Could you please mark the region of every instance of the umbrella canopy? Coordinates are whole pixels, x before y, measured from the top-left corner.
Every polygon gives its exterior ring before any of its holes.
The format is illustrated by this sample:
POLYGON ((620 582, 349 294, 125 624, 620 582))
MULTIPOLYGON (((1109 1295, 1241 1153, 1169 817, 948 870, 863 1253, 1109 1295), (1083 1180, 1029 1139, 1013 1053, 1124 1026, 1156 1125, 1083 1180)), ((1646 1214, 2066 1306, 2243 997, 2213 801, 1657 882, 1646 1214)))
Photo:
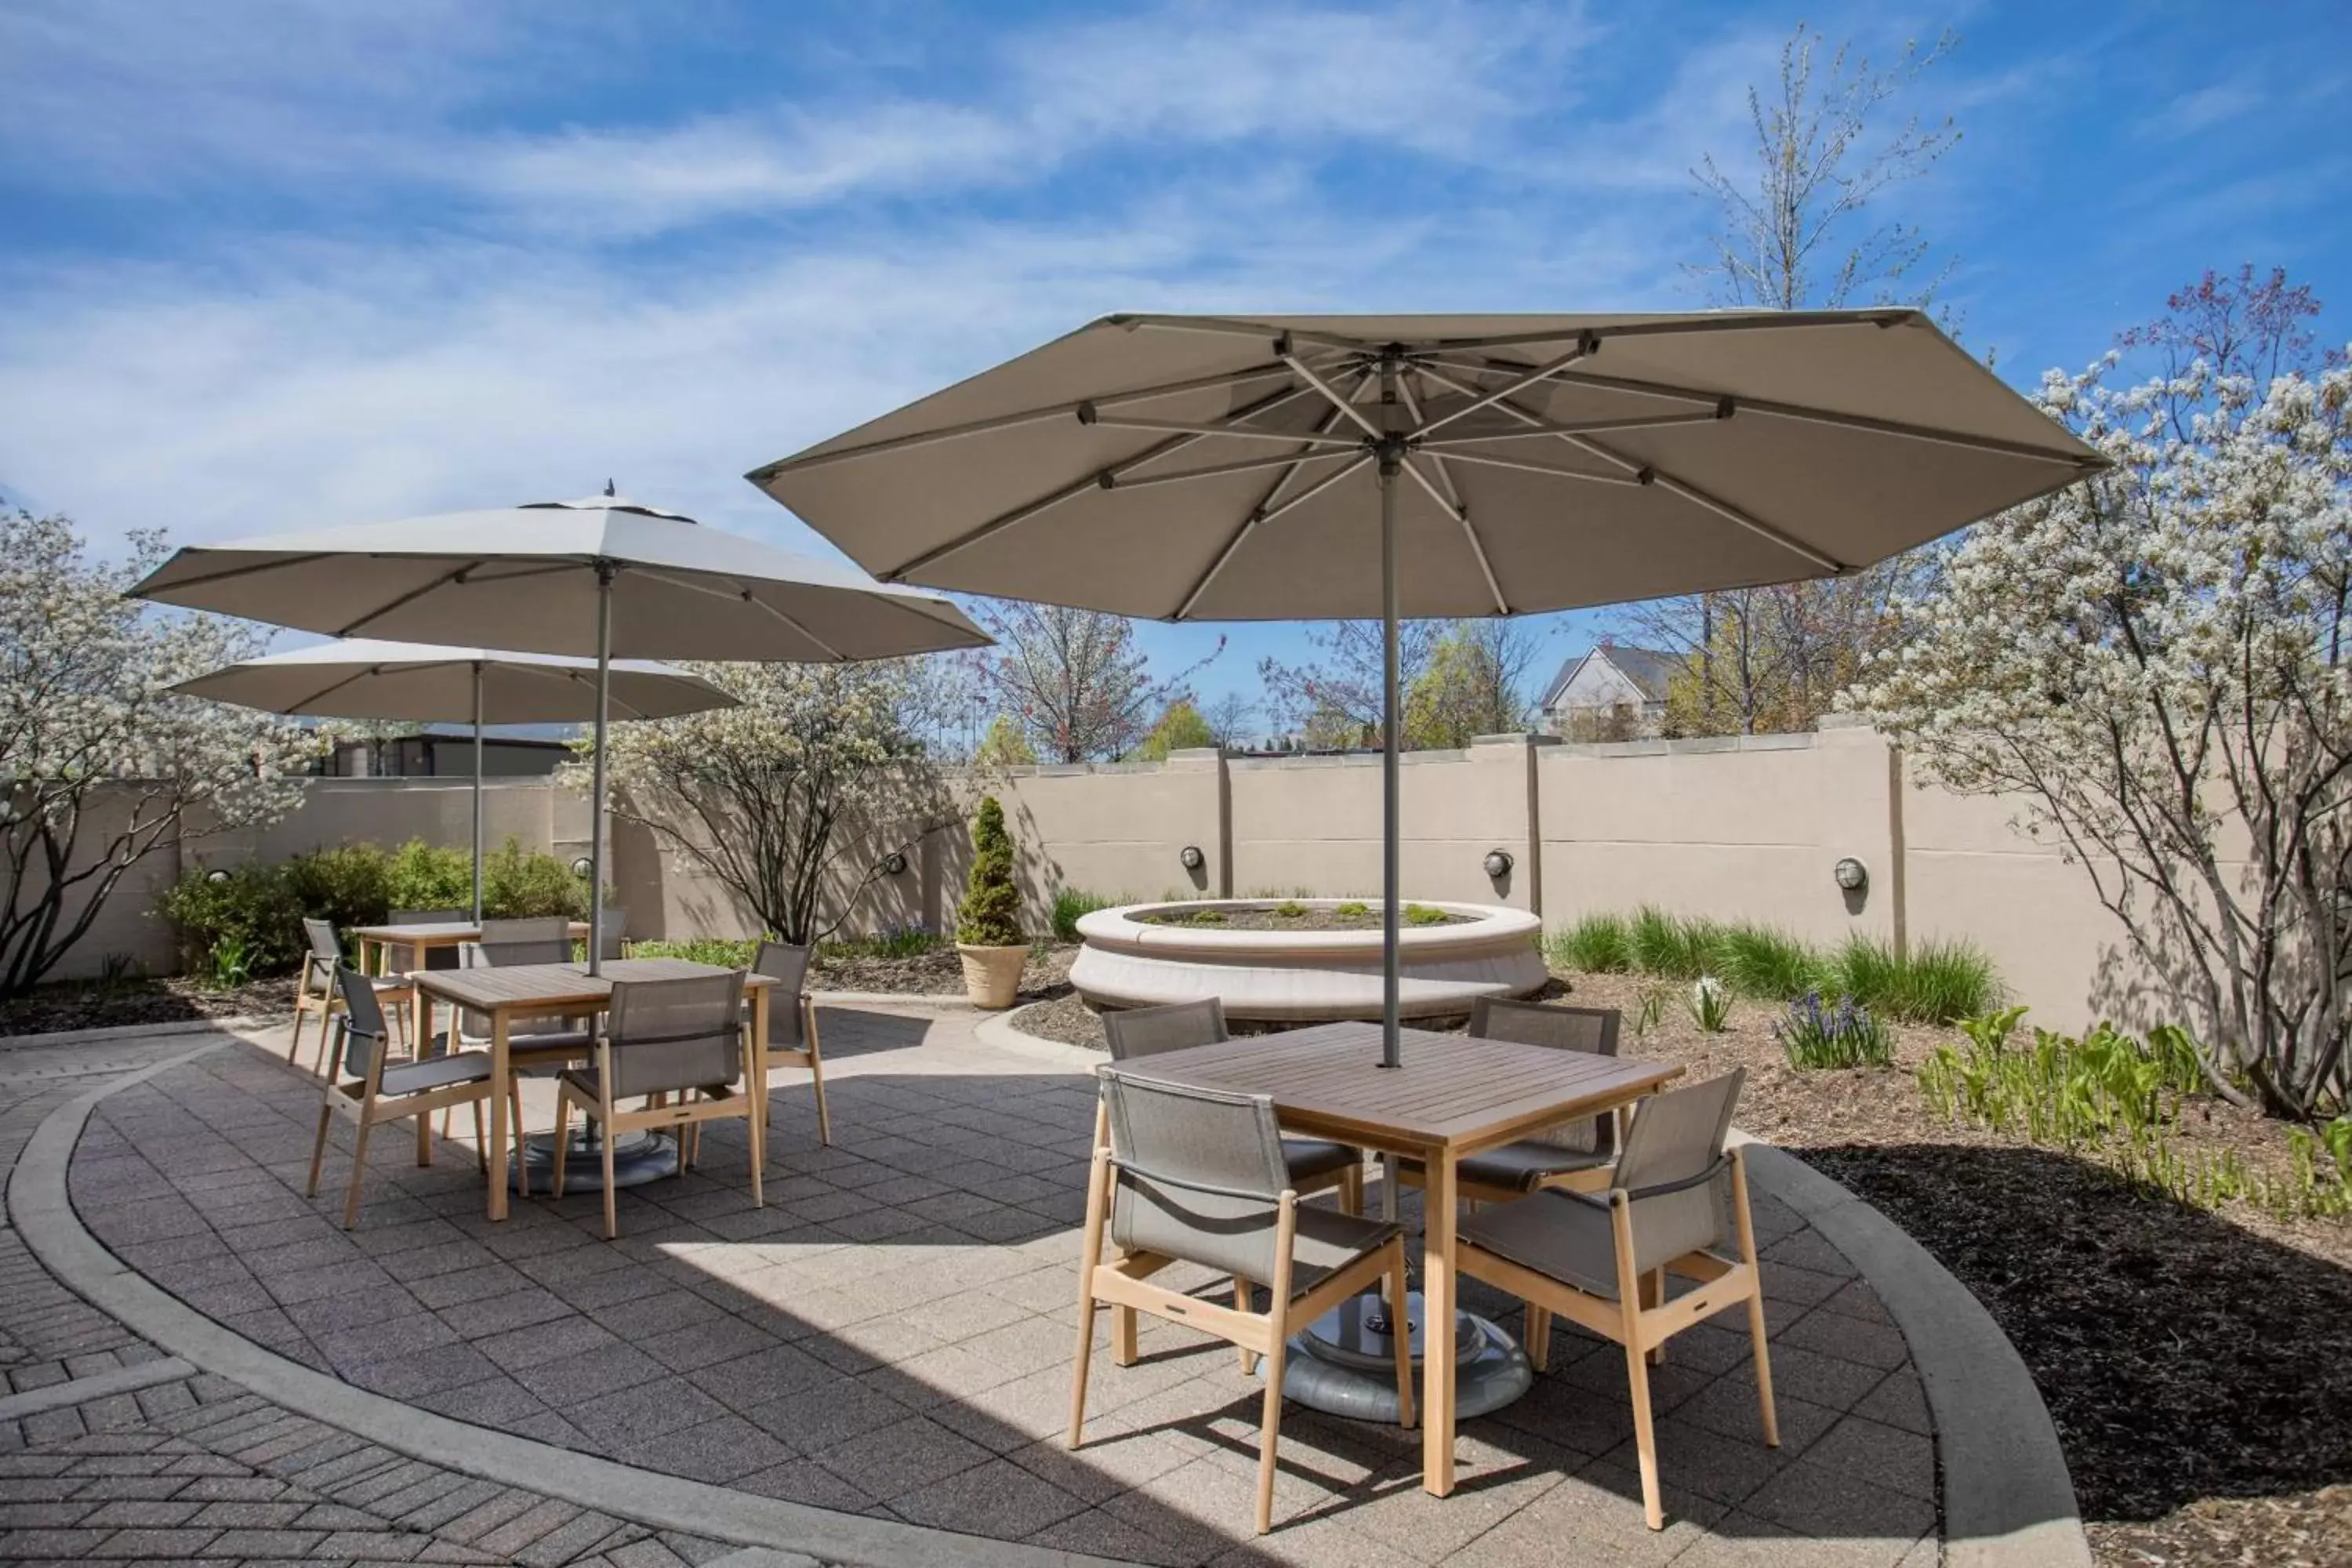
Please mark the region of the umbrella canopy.
MULTIPOLYGON (((435 722, 535 723, 585 722, 594 719, 596 662, 591 658, 352 637, 234 663, 174 687, 187 694, 289 715, 435 722)), ((614 659, 610 671, 613 716, 629 720, 668 718, 736 704, 736 699, 698 676, 648 660, 614 659)))
POLYGON ((879 578, 1175 620, 1382 616, 1386 632, 1384 812, 1385 1062, 1397 1053, 1397 618, 1549 611, 1845 573, 2057 488, 2100 466, 2096 455, 1959 350, 1918 310, 1896 310, 1681 315, 1108 317, 1009 363, 748 476, 879 578))
MULTIPOLYGON (((173 687, 190 695, 291 715, 425 721, 470 721, 473 727, 472 916, 478 924, 483 916, 483 731, 485 724, 583 721, 596 718, 597 667, 594 659, 368 639, 343 639, 232 664, 173 687)), ((610 669, 610 701, 624 719, 665 718, 734 705, 737 700, 700 678, 648 660, 615 660, 610 669)))
POLYGON ((879 578, 1173 619, 1360 618, 1381 613, 1378 499, 1383 440, 1393 442, 1400 613, 1415 618, 1552 611, 1833 574, 1873 562, 2068 482, 2098 459, 1912 310, 1662 316, 1112 317, 749 476, 879 578))
MULTIPOLYGON (((614 655, 769 662, 830 662, 897 657, 985 645, 991 640, 950 603, 910 590, 880 585, 856 573, 698 525, 691 518, 612 496, 308 531, 180 549, 129 592, 135 596, 326 633, 461 642, 493 626, 507 646, 541 653, 593 657, 599 673, 592 826, 594 889, 604 887, 604 741, 614 655)), ((591 898, 591 972, 601 966, 603 898, 591 898)))

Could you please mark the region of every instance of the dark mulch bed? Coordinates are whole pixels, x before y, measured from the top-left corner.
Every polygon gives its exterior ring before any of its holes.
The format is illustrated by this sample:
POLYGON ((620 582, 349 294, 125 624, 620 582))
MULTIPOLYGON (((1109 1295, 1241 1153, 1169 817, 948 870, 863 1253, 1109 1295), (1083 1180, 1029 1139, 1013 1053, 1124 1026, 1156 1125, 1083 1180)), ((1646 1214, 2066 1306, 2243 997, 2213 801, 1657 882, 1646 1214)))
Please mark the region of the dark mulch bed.
MULTIPOLYGON (((1181 904, 1135 917, 1147 923, 1243 931, 1376 931, 1381 929, 1381 910, 1374 907, 1359 913, 1340 913, 1336 908, 1301 905, 1297 914, 1285 914, 1274 904, 1242 906, 1213 902, 1200 908, 1181 904)), ((1405 929, 1470 923, 1473 917, 1431 910, 1423 920, 1411 920, 1409 905, 1405 929)))
POLYGON ((267 1018, 290 1015, 293 1004, 293 979, 289 976, 257 981, 239 988, 207 988, 186 977, 134 980, 111 984, 68 982, 39 987, 31 996, 0 1002, 0 1037, 84 1029, 178 1022, 243 1016, 267 1018))
MULTIPOLYGON (((2181 1205, 2090 1160, 1945 1121, 1921 1098, 1913 1073, 1947 1032, 1908 1026, 1896 1030, 1896 1066, 1887 1069, 1801 1070, 1789 1067, 1769 1032, 1778 1008, 1740 1002, 1725 1033, 1701 1033, 1672 992, 1658 1026, 1633 1037, 1643 981, 1625 976, 1562 975, 1555 982, 1580 1004, 1620 1007, 1627 1016, 1626 1054, 1684 1062, 1693 1079, 1746 1067, 1740 1125, 1804 1158, 1890 1215, 1972 1290, 2012 1341, 2039 1386, 2061 1436, 2095 1557, 2103 1563, 2198 1568, 2352 1565, 2352 1225, 2321 1220, 2282 1221, 2242 1202, 2214 1213, 2181 1205)), ((2177 1138, 2185 1150, 2232 1148, 2252 1168, 2285 1169, 2284 1130, 2260 1117, 2216 1105, 2189 1118, 2177 1138)), ((1100 1020, 1073 994, 1022 1009, 1013 1021, 1032 1033, 1101 1049, 1100 1020)))
MULTIPOLYGON (((821 952, 812 982, 820 989, 948 996, 962 995, 966 988, 960 957, 951 944, 907 957, 847 956, 821 952)), ((1019 994, 1026 998, 1066 994, 1067 973, 1077 950, 1075 945, 1040 944, 1033 948, 1024 970, 1019 994)))

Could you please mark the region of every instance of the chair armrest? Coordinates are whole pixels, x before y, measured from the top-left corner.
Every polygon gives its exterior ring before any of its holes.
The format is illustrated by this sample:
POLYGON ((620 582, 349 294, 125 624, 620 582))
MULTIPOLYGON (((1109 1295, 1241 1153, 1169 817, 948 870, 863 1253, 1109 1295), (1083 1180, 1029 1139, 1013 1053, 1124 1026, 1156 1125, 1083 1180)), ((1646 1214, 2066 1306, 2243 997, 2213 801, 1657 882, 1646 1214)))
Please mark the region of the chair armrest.
POLYGON ((1154 1184, 1205 1194, 1273 1205, 1281 1202, 1281 1194, 1217 1185, 1164 1174, 1135 1163, 1107 1154, 1106 1160, 1113 1168, 1154 1184))

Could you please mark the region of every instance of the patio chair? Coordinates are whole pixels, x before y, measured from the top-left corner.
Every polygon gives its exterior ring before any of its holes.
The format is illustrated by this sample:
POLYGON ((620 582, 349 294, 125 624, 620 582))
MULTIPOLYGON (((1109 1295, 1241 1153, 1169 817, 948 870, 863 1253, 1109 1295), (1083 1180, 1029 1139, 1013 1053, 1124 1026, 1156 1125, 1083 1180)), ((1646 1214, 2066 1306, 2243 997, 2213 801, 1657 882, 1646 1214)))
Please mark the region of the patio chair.
MULTIPOLYGON (((322 1073, 327 1064, 330 1023, 342 1011, 343 1003, 336 977, 344 963, 341 943, 331 921, 305 917, 302 924, 310 949, 298 979, 294 1022, 288 1058, 289 1066, 297 1061, 305 1015, 315 1008, 320 1017, 318 1060, 322 1073)), ((406 980, 394 977, 364 977, 378 999, 388 999, 400 1024, 404 1046, 407 1045, 407 1020, 410 992, 406 980)))
MULTIPOLYGON (((1533 1136, 1465 1156, 1457 1163, 1457 1195, 1473 1204, 1508 1203, 1547 1187, 1594 1192, 1606 1185, 1617 1142, 1616 1117, 1609 1115, 1584 1119, 1545 1130, 1533 1136)), ((1471 1036, 1612 1057, 1617 1056, 1622 1016, 1617 1010, 1556 1006, 1481 996, 1475 1004, 1467 1032, 1471 1036)), ((1423 1186, 1423 1172, 1418 1160, 1399 1160, 1399 1182, 1409 1186, 1423 1186)))
POLYGON ((562 916, 490 919, 482 921, 479 941, 488 944, 528 942, 566 943, 562 958, 545 962, 571 962, 571 919, 562 916))
MULTIPOLYGON (((505 1110, 517 1152, 524 1148, 521 1080, 528 1077, 547 1078, 591 1053, 594 1046, 593 1017, 521 1019, 509 1028, 509 1058, 511 1089, 505 1110)), ((541 936, 517 941, 465 942, 457 949, 462 968, 468 969, 572 962, 569 935, 541 936)), ((469 1008, 458 1013, 459 1043, 471 1047, 488 1047, 491 1042, 491 1024, 488 1016, 469 1008)), ((516 1179, 521 1195, 529 1195, 527 1162, 517 1160, 516 1179)), ((565 923, 557 921, 512 921, 504 924, 543 928, 565 923)))
POLYGON ((768 1002, 768 1057, 771 1067, 781 1061, 787 1065, 805 1067, 812 1074, 821 1145, 831 1145, 829 1112, 824 1079, 816 1011, 805 982, 813 955, 811 947, 762 941, 753 962, 752 971, 775 981, 768 1002))
MULTIPOLYGON (((1405 1322, 1406 1272, 1402 1226, 1300 1204, 1289 1178, 1272 1100, 1159 1082, 1105 1068, 1099 1074, 1110 1127, 1110 1145, 1095 1150, 1081 1257, 1081 1298, 1067 1447, 1080 1447, 1097 1307, 1145 1312, 1213 1334, 1266 1359, 1255 1525, 1262 1535, 1270 1525, 1287 1339, 1349 1298, 1384 1280, 1393 1321, 1405 1322), (1269 1288, 1268 1310, 1255 1313, 1244 1299, 1230 1310, 1153 1281, 1150 1277, 1174 1261, 1193 1264, 1269 1288), (1105 1234, 1120 1253, 1104 1258, 1105 1234)), ((1401 1426, 1415 1421, 1408 1335, 1393 1336, 1401 1426)))
POLYGON ((632 945, 625 935, 628 915, 627 908, 607 906, 602 911, 602 927, 601 959, 609 962, 627 957, 632 945))
POLYGON ((488 1172, 481 1109, 492 1092, 490 1058, 483 1052, 463 1051, 404 1062, 387 1064, 387 1028, 376 985, 356 969, 338 964, 333 976, 342 1002, 331 1061, 324 1062, 325 1079, 306 1195, 316 1198, 331 1121, 340 1114, 355 1122, 352 1174, 341 1223, 346 1231, 356 1226, 371 1130, 383 1122, 420 1118, 419 1163, 430 1163, 430 1142, 420 1130, 433 1110, 467 1102, 473 1110, 478 1156, 488 1172))
POLYGON ((751 1089, 751 1041, 742 1020, 743 973, 614 984, 611 989, 604 1029, 591 1067, 567 1068, 559 1075, 554 1183, 557 1192, 563 1191, 571 1107, 575 1104, 601 1129, 605 1235, 617 1237, 613 1147, 614 1136, 635 1129, 675 1129, 681 1138, 679 1170, 682 1174, 698 1153, 701 1121, 738 1116, 747 1121, 752 1202, 762 1207, 763 1136, 751 1089), (622 1111, 616 1102, 642 1096, 646 1102, 637 1110, 622 1111))
MULTIPOLYGON (((450 925, 469 923, 471 911, 463 909, 442 908, 438 909, 401 909, 391 910, 386 923, 393 925, 450 925)), ((427 949, 425 955, 426 970, 446 970, 458 968, 459 959, 455 947, 444 945, 427 949)))
MULTIPOLYGON (((1230 1038, 1220 998, 1213 996, 1183 1003, 1103 1013, 1102 1018, 1110 1056, 1115 1062, 1129 1063, 1162 1052, 1221 1042, 1230 1038)), ((1286 1137, 1282 1141, 1290 1185, 1303 1196, 1336 1188, 1342 1211, 1355 1215, 1362 1213, 1363 1156, 1360 1149, 1329 1141, 1286 1137)), ((1095 1142, 1098 1147, 1105 1142, 1107 1110, 1098 1104, 1095 1142)))
POLYGON ((1742 1150, 1724 1147, 1745 1071, 1738 1068, 1722 1078, 1656 1095, 1639 1108, 1605 1195, 1553 1189, 1473 1215, 1458 1232, 1459 1271, 1520 1297, 1528 1305, 1526 1348, 1538 1371, 1546 1363, 1551 1315, 1558 1314, 1624 1347, 1646 1521, 1653 1531, 1663 1528, 1646 1355, 1675 1333, 1744 1301, 1747 1307, 1763 1434, 1768 1447, 1779 1444, 1761 1286, 1742 1150), (1668 1293, 1669 1275, 1694 1282, 1679 1295, 1668 1293))

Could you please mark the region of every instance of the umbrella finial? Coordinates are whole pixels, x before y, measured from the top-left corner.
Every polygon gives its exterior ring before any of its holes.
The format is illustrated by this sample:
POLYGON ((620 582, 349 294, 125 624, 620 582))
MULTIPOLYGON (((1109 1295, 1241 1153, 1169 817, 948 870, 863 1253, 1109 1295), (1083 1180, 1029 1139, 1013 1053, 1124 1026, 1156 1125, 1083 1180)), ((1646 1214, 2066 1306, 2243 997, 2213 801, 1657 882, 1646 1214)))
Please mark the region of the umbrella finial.
POLYGON ((616 497, 616 491, 614 480, 609 477, 603 493, 607 497, 616 497))

